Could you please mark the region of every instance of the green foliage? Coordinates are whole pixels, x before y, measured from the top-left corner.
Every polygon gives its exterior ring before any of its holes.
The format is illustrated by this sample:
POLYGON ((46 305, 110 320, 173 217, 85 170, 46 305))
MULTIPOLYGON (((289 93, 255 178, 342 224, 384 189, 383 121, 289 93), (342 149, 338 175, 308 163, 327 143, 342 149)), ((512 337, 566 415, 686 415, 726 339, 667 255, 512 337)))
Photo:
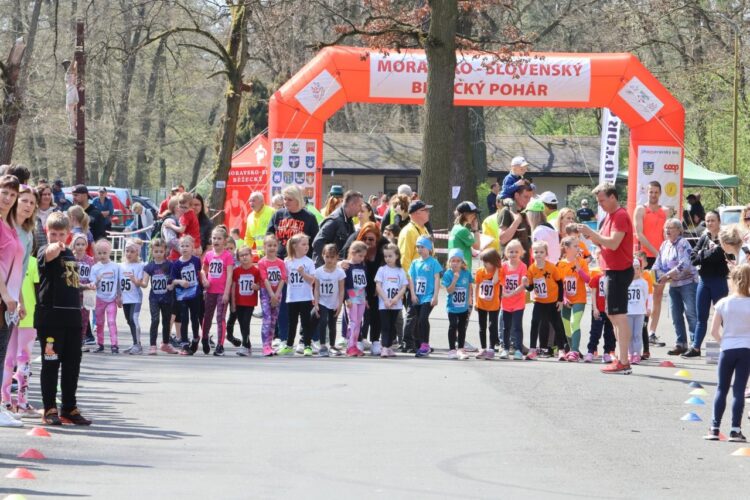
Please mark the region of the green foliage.
POLYGON ((490 192, 490 184, 486 182, 477 185, 477 199, 479 204, 484 203, 484 201, 487 197, 490 192))
POLYGON ((250 83, 253 89, 250 93, 246 94, 243 103, 237 129, 237 134, 235 142, 236 147, 238 148, 250 141, 255 136, 267 128, 268 122, 268 102, 270 95, 270 91, 264 82, 257 78, 253 78, 250 83))
MULTIPOLYGON (((596 212, 597 208, 596 197, 591 193, 594 186, 588 185, 579 185, 574 188, 567 197, 567 206, 575 210, 579 209, 581 206, 581 201, 586 198, 589 202, 589 207, 596 212)), ((623 207, 627 205, 627 185, 620 183, 616 185, 620 202, 623 207)))

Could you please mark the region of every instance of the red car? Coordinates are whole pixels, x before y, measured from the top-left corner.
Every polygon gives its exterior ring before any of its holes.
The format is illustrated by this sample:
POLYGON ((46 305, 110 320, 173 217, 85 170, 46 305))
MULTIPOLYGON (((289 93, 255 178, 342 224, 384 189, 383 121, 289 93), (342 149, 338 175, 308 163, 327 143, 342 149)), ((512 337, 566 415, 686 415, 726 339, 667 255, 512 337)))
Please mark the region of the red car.
MULTIPOLYGON (((109 190, 107 192, 107 197, 112 201, 113 207, 113 213, 110 217, 113 232, 114 231, 122 231, 133 219, 133 214, 131 209, 129 206, 125 206, 119 197, 113 192, 109 190)), ((89 197, 92 201, 98 197, 98 187, 94 186, 88 186, 89 192, 89 197)), ((67 199, 72 202, 72 187, 67 187, 63 190, 67 199)))

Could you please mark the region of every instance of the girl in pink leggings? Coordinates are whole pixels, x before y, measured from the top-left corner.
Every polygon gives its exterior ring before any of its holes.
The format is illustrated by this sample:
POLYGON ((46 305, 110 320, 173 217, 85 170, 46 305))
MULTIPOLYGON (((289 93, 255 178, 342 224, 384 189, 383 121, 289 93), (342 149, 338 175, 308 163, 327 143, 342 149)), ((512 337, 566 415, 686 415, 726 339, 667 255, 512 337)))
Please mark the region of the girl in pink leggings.
POLYGON ((211 239, 212 249, 204 254, 201 270, 201 277, 203 285, 206 290, 203 321, 202 325, 204 346, 208 345, 211 326, 214 319, 214 313, 216 316, 218 335, 218 341, 214 352, 214 356, 224 356, 224 343, 226 332, 226 311, 231 289, 234 260, 232 253, 225 249, 228 236, 225 226, 218 226, 212 232, 211 239))
POLYGON ((262 287, 260 291, 260 296, 263 313, 262 330, 263 356, 273 356, 275 353, 272 347, 274 332, 278 319, 283 289, 287 278, 285 262, 277 257, 278 247, 278 239, 273 235, 267 235, 264 240, 264 257, 259 261, 258 266, 260 272, 262 287))
POLYGON ((345 301, 349 318, 348 329, 348 347, 345 355, 352 357, 362 356, 365 354, 357 347, 364 313, 367 305, 366 296, 366 287, 367 283, 366 268, 363 262, 367 252, 367 247, 365 243, 360 241, 356 241, 349 247, 348 261, 349 265, 346 270, 345 287, 345 301))
POLYGON ((111 354, 119 354, 116 319, 117 308, 120 304, 120 267, 109 259, 112 249, 110 242, 104 238, 95 243, 94 249, 97 262, 91 269, 91 282, 95 283, 97 292, 95 312, 96 324, 96 332, 98 347, 94 352, 99 353, 104 352, 104 337, 105 315, 110 334, 111 354))
POLYGON ((27 314, 12 333, 9 342, 4 363, 1 392, 3 405, 11 402, 11 387, 12 379, 15 378, 18 384, 17 401, 15 406, 17 415, 32 417, 38 416, 35 409, 27 401, 28 380, 30 373, 31 353, 36 336, 36 331, 33 327, 34 312, 36 303, 35 284, 39 284, 39 279, 37 263, 35 258, 30 258, 28 264, 26 275, 22 287, 22 299, 27 314), (12 369, 16 367, 15 375, 12 369))

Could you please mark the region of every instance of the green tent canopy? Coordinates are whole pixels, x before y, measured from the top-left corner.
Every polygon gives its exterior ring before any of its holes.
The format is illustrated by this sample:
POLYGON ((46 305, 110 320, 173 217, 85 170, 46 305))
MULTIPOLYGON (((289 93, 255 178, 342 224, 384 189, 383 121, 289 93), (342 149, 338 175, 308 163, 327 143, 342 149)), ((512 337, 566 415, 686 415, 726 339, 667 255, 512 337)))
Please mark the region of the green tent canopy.
MULTIPOLYGON (((739 186, 739 180, 738 176, 713 172, 694 163, 688 159, 684 159, 684 187, 711 187, 734 188, 739 186)), ((627 181, 628 175, 628 170, 619 172, 618 177, 627 181)))

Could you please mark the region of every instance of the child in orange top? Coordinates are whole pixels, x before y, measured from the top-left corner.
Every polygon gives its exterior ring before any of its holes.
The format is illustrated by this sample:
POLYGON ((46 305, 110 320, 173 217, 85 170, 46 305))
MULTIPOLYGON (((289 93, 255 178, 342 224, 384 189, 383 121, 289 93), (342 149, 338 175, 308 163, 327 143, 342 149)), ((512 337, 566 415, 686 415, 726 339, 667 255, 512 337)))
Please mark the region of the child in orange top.
MULTIPOLYGON (((641 262, 642 278, 647 282, 649 295, 652 299, 650 302, 653 308, 653 299, 655 280, 653 271, 647 268, 647 254, 643 251, 637 251, 633 256, 641 262)), ((645 318, 643 327, 641 333, 643 337, 643 352, 641 358, 642 360, 646 360, 650 358, 650 354, 648 336, 648 330, 647 326, 649 322, 650 315, 648 313, 645 318)), ((634 336, 638 332, 633 332, 634 336)))
MULTIPOLYGON (((523 360, 523 336, 522 325, 525 306, 525 288, 528 283, 527 272, 527 266, 521 261, 524 251, 520 242, 515 238, 506 245, 504 253, 507 260, 502 264, 500 278, 503 288, 501 303, 503 322, 503 349, 499 355, 499 359, 507 359, 509 354, 511 331, 513 334, 514 360, 523 360)), ((530 359, 534 358, 536 353, 534 351, 530 359)))
POLYGON ((566 354, 562 352, 558 353, 560 361, 577 362, 582 357, 579 351, 581 334, 580 326, 586 303, 586 286, 589 281, 589 271, 587 263, 580 254, 580 249, 577 238, 568 236, 561 241, 563 257, 558 263, 558 268, 563 282, 564 294, 564 305, 562 313, 562 320, 570 351, 566 354))
MULTIPOLYGON (((577 241, 575 242, 579 249, 579 255, 588 263, 590 263, 592 259, 592 256, 587 244, 583 237, 581 236, 576 224, 570 224, 565 228, 566 236, 574 237, 577 241)), ((564 256, 564 251, 561 247, 561 256, 564 256)))
POLYGON ((543 357, 551 357, 551 343, 549 337, 549 329, 550 323, 555 331, 555 342, 559 350, 564 350, 564 332, 560 314, 563 302, 563 287, 558 268, 547 260, 548 250, 546 242, 537 240, 532 246, 532 250, 534 261, 529 267, 527 273, 527 290, 533 291, 532 297, 534 304, 532 315, 530 349, 535 349, 539 338, 539 348, 536 353, 543 357))
POLYGON ((490 248, 480 253, 480 259, 483 264, 476 272, 475 279, 476 298, 475 302, 479 321, 479 334, 481 349, 476 359, 485 359, 489 360, 494 358, 494 346, 499 343, 498 332, 498 318, 500 307, 500 282, 499 271, 502 264, 500 254, 494 249, 490 248), (490 337, 488 346, 486 332, 488 317, 489 323, 490 337))

